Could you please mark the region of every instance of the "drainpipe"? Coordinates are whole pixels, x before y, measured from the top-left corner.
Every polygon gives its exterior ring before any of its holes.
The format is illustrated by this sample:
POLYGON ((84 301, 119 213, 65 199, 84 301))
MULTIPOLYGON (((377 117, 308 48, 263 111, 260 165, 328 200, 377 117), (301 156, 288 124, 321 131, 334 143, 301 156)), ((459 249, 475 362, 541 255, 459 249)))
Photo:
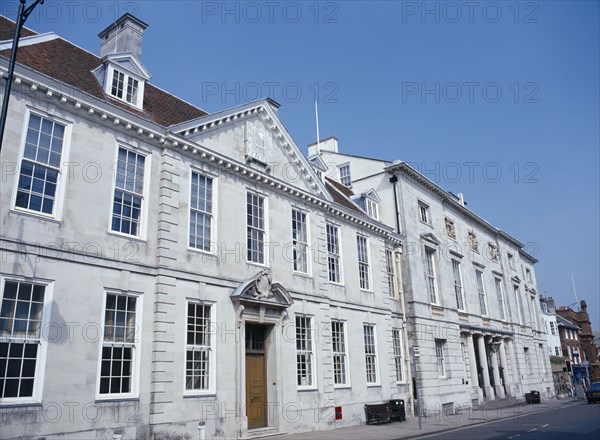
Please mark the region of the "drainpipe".
POLYGON ((393 174, 392 177, 390 177, 389 181, 391 182, 393 186, 394 198, 394 202, 396 217, 396 231, 399 235, 400 233, 400 215, 398 201, 397 185, 398 179, 397 175, 393 174))
POLYGON ((205 431, 206 427, 205 426, 205 422, 202 421, 198 423, 198 440, 205 440, 205 431))

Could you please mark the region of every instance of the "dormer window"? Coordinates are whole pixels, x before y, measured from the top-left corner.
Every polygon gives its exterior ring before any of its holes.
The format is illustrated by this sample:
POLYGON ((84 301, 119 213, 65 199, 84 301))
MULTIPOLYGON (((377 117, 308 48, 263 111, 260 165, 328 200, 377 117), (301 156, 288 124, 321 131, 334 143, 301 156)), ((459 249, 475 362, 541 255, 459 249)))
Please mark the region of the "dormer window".
POLYGON ((378 213, 378 203, 368 198, 366 200, 366 210, 369 216, 376 220, 380 219, 379 218, 378 213))
POLYGON ((134 106, 138 107, 139 81, 136 79, 120 71, 113 69, 112 81, 110 94, 114 97, 124 101, 134 106))
POLYGON ((379 220, 379 213, 378 207, 381 200, 377 193, 373 188, 361 194, 360 198, 357 199, 357 202, 370 217, 376 220, 379 220))

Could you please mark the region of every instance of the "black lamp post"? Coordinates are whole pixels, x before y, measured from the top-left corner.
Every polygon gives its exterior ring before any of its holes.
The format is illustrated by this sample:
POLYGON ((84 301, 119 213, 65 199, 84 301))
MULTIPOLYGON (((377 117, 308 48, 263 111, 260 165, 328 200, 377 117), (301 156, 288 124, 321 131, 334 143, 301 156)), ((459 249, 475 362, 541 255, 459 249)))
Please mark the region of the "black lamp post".
POLYGON ((44 3, 44 0, 35 0, 29 7, 25 8, 26 0, 20 0, 20 4, 16 21, 15 32, 13 40, 13 44, 8 69, 8 74, 6 82, 2 107, 0 118, 0 151, 2 147, 4 133, 8 110, 8 105, 11 91, 17 52, 20 37, 20 33, 28 17, 38 4, 44 3))

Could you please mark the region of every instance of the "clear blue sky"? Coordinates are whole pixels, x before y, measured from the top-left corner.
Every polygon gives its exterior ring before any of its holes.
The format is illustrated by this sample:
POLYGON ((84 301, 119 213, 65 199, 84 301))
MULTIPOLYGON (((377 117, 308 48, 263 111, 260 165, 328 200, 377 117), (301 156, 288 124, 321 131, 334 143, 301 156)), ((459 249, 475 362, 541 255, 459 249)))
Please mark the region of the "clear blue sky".
MULTIPOLYGON (((599 3, 595 1, 476 2, 471 10, 461 2, 261 2, 201 2, 151 1, 137 2, 47 2, 29 18, 28 26, 39 32, 53 31, 94 53, 100 52, 96 34, 126 10, 150 24, 144 37, 143 61, 153 76, 152 83, 212 113, 268 94, 282 104, 281 118, 302 149, 315 140, 313 97, 318 90, 321 136, 336 135, 344 152, 412 162, 449 191, 464 193, 470 208, 493 224, 529 244, 528 248, 540 261, 536 268, 539 290, 562 304, 574 303, 570 274, 574 274, 578 296, 587 301, 595 328, 600 328, 599 259, 599 77, 599 3)), ((14 19, 17 1, 2 1, 0 12, 14 19)))

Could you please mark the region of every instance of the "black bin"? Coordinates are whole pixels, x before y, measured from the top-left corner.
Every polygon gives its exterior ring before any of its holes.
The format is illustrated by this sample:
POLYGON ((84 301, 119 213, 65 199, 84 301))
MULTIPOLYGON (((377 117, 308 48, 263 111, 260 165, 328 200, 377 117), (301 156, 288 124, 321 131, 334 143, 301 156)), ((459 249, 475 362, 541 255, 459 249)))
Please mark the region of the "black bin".
POLYGON ((406 420, 405 403, 403 399, 395 399, 389 401, 389 405, 391 413, 390 420, 396 420, 401 422, 406 420))

